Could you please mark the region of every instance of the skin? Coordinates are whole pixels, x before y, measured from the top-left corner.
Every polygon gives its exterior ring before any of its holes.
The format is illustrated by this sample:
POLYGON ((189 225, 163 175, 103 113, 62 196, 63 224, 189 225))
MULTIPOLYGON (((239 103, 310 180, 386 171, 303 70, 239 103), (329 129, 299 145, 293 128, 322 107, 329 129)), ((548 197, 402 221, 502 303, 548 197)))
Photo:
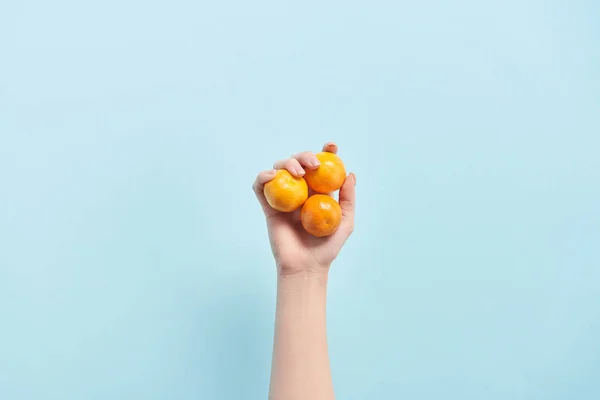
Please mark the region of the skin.
MULTIPOLYGON (((277 268, 277 300, 274 343, 269 400, 331 400, 335 399, 331 375, 326 333, 326 300, 329 269, 354 228, 355 191, 356 179, 353 173, 348 175, 339 193, 339 202, 342 209, 342 221, 340 227, 333 235, 323 238, 317 238, 310 235, 301 227, 299 210, 289 213, 278 212, 269 206, 263 194, 263 185, 275 177, 275 170, 285 168, 294 176, 304 176, 306 169, 318 168, 318 161, 313 152, 302 152, 292 157, 275 163, 272 170, 259 173, 253 187, 266 218, 270 242, 277 268)), ((327 143, 322 150, 337 153, 337 146, 333 143, 327 143)))

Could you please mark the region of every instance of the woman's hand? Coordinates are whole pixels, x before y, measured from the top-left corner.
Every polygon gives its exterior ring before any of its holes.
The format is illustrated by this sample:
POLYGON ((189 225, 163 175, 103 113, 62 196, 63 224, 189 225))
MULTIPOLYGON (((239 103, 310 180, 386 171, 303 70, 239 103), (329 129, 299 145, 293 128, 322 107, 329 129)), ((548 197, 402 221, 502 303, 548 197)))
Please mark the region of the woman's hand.
MULTIPOLYGON (((275 163, 272 170, 259 173, 254 183, 253 188, 265 214, 271 246, 280 275, 289 275, 301 272, 327 272, 331 264, 354 229, 355 191, 356 178, 352 173, 347 176, 344 183, 339 192, 339 203, 342 209, 342 221, 339 228, 333 235, 322 238, 315 237, 307 233, 302 226, 300 220, 300 209, 290 213, 280 212, 270 207, 265 198, 263 191, 263 185, 275 177, 275 169, 287 169, 293 176, 300 177, 305 174, 305 170, 318 168, 319 162, 314 153, 308 151, 297 154, 290 158, 275 163)), ((337 146, 333 143, 328 143, 323 147, 323 151, 337 153, 337 146)))

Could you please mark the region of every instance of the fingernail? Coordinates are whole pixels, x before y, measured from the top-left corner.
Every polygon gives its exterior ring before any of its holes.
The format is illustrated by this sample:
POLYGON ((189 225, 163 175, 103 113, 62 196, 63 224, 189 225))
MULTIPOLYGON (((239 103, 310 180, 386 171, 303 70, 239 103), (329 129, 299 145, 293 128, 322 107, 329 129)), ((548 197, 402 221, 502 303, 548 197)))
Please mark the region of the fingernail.
POLYGON ((320 166, 320 163, 318 159, 316 158, 312 159, 311 159, 309 163, 310 163, 311 166, 316 167, 320 166))
POLYGON ((294 171, 296 175, 303 176, 305 173, 305 171, 301 169, 295 169, 294 171))
POLYGON ((356 177, 354 173, 351 173, 353 180, 355 186, 356 184, 356 177))
POLYGON ((271 170, 267 172, 270 176, 271 175, 276 174, 277 171, 274 169, 271 170))

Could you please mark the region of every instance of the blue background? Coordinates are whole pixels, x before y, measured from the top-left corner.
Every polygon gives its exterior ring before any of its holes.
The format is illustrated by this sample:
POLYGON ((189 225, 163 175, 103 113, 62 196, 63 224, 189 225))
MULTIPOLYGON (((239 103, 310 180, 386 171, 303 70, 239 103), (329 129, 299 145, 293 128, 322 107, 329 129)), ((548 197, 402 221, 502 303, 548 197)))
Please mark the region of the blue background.
POLYGON ((263 1, 4 1, 0 5, 0 393, 1 399, 265 399, 268 387, 274 316, 275 275, 262 216, 250 187, 256 174, 277 159, 336 140, 342 157, 358 178, 358 228, 332 270, 328 311, 330 350, 338 399, 560 399, 599 400, 600 396, 600 2, 588 0, 301 2, 263 1))

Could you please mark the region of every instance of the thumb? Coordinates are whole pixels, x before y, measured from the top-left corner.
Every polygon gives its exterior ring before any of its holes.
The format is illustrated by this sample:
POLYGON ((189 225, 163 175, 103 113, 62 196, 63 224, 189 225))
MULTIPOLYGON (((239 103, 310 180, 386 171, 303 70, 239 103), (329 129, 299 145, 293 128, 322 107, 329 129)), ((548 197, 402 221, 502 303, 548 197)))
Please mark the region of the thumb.
POLYGON ((350 173, 346 178, 339 192, 339 203, 342 209, 342 224, 351 232, 354 228, 355 200, 355 192, 356 178, 354 174, 350 173))

